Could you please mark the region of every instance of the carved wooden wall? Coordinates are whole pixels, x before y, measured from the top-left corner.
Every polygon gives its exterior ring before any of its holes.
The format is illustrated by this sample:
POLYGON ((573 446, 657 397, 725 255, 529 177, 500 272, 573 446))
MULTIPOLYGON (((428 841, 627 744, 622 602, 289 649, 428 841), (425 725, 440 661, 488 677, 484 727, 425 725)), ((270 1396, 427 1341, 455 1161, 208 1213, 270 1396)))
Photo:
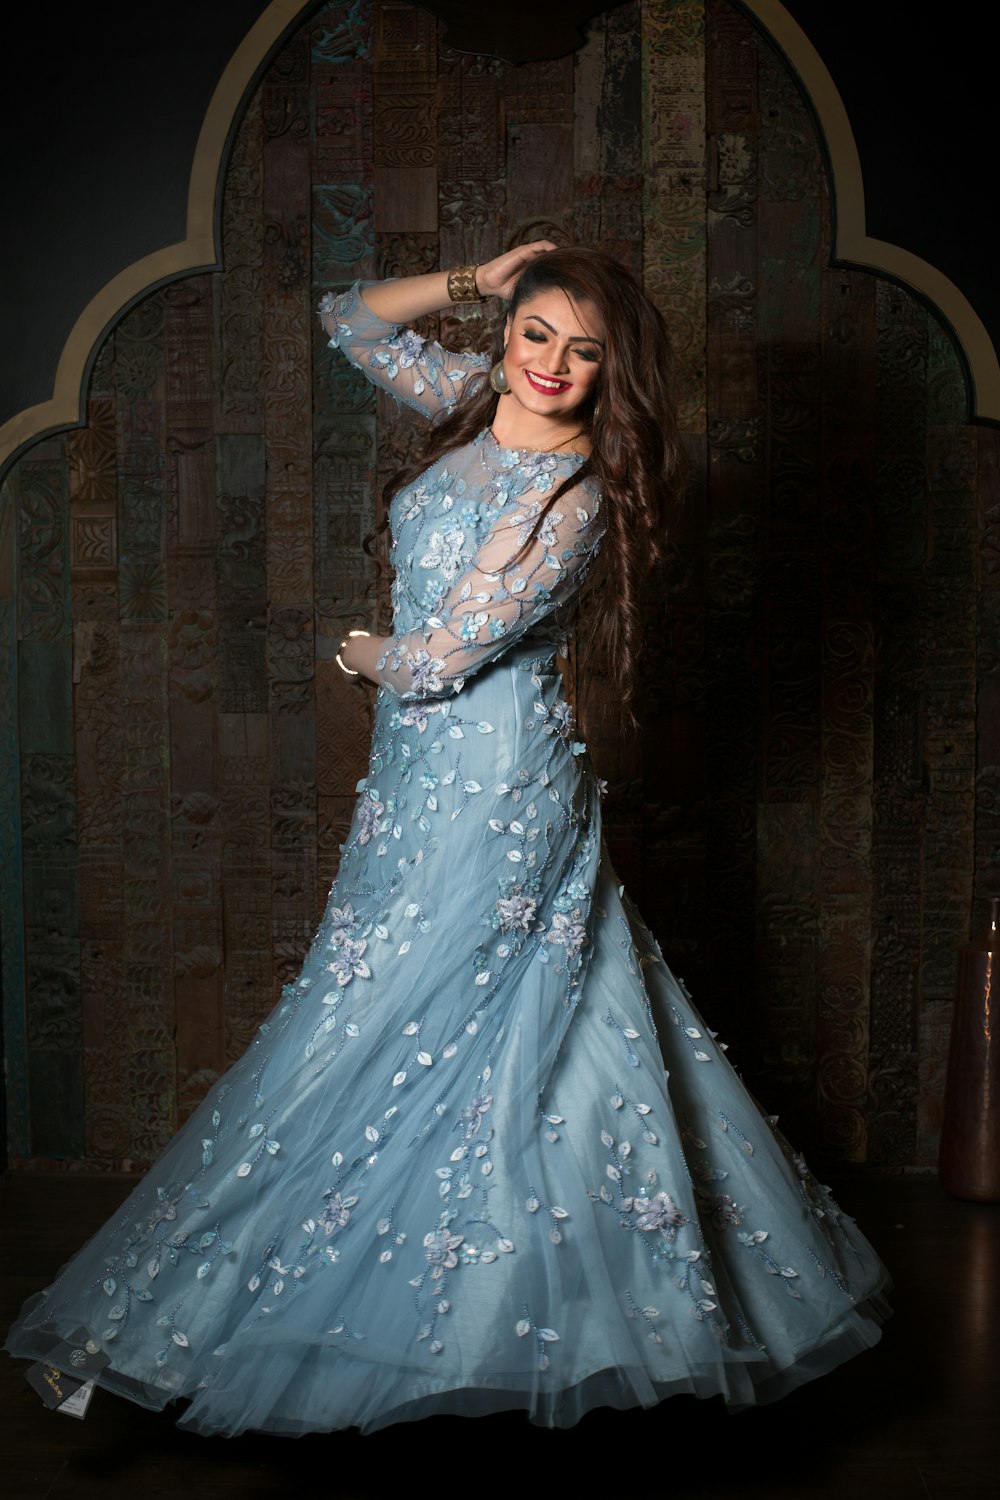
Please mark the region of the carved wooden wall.
MULTIPOLYGON (((625 746, 599 728, 591 745, 612 786, 607 831, 618 870, 758 1093, 800 1139, 845 1160, 899 1168, 933 1164, 957 946, 1000 882, 1000 473, 996 433, 965 426, 962 375, 948 332, 906 292, 864 273, 827 268, 830 209, 815 128, 786 65, 729 0, 645 0, 599 16, 576 57, 519 67, 449 51, 427 11, 391 0, 336 0, 314 15, 270 66, 240 126, 224 191, 224 268, 154 292, 123 319, 98 354, 83 429, 35 448, 9 476, 0 524, 16 528, 18 577, 0 577, 0 833, 9 1110, 13 1158, 112 1166, 147 1162, 249 1037, 299 963, 320 915, 366 759, 367 705, 332 660, 344 629, 379 608, 360 546, 415 430, 325 351, 312 310, 320 290, 368 277, 473 261, 537 235, 604 244, 641 272, 676 333, 695 485, 675 523, 671 567, 649 605, 642 737, 625 746)), ((474 343, 484 332, 476 309, 440 319, 445 342, 474 343)))

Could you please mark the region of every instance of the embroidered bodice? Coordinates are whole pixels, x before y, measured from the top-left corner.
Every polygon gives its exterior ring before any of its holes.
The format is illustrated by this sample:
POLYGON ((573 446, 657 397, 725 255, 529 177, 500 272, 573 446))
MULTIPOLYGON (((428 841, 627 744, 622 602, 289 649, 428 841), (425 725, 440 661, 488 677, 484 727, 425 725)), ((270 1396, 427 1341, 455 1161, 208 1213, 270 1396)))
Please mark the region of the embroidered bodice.
MULTIPOLYGON (((554 491, 582 465, 582 454, 504 449, 487 428, 474 441, 445 456, 394 497, 391 508, 394 634, 379 665, 383 685, 405 698, 430 698, 459 692, 468 678, 516 646, 526 648, 529 655, 553 656, 565 634, 581 584, 603 541, 605 522, 598 483, 589 476, 560 494, 537 530, 535 524, 554 491)), ((488 362, 478 354, 450 354, 437 343, 377 318, 365 305, 360 284, 341 296, 324 298, 321 308, 331 343, 374 382, 430 418, 452 409, 472 381, 484 378, 488 362)))

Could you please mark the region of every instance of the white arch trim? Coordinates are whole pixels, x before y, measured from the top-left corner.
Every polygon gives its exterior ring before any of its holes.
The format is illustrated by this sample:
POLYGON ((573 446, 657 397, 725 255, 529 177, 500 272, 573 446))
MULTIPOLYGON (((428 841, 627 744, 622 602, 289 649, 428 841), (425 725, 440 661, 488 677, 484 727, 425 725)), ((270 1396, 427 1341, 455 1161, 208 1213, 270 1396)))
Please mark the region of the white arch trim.
MULTIPOLYGON (((186 238, 139 260, 114 277, 88 302, 68 336, 59 361, 51 398, 24 410, 0 427, 0 468, 21 449, 46 433, 80 424, 84 378, 93 350, 124 309, 154 285, 219 264, 215 232, 215 203, 226 142, 250 83, 279 37, 309 8, 312 0, 273 0, 231 57, 212 95, 195 149, 188 192, 186 238)), ((847 111, 830 74, 815 48, 780 0, 740 0, 784 54, 806 90, 823 134, 832 170, 836 229, 835 255, 837 260, 887 275, 911 287, 935 307, 950 326, 963 351, 971 383, 972 417, 1000 423, 1000 361, 986 328, 966 297, 942 272, 904 248, 868 237, 861 165, 847 111)))
POLYGON ((972 418, 1000 423, 1000 359, 985 325, 961 290, 934 266, 901 247, 867 235, 864 185, 859 155, 846 108, 830 74, 813 45, 780 0, 740 0, 743 5, 778 46, 797 75, 810 100, 825 141, 832 174, 832 189, 835 208, 835 257, 838 261, 884 274, 912 288, 939 312, 951 329, 963 352, 971 385, 970 404, 972 418))
POLYGON ((185 238, 136 261, 105 284, 80 313, 66 341, 58 363, 51 398, 21 411, 0 427, 0 469, 20 449, 48 432, 80 424, 84 397, 84 378, 93 350, 125 309, 156 284, 217 265, 219 256, 215 233, 215 202, 227 139, 253 78, 270 51, 288 27, 309 8, 309 0, 273 0, 230 57, 211 98, 195 147, 188 190, 185 238))

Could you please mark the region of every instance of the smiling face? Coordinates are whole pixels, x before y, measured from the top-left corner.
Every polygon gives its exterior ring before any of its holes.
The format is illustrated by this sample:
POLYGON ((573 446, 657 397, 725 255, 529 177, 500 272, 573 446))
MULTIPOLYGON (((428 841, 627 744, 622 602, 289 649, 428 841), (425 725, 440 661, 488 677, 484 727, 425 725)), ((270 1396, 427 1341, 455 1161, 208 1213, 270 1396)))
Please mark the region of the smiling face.
POLYGON ((554 289, 540 292, 521 304, 508 321, 503 363, 512 396, 531 415, 551 419, 561 424, 571 422, 580 407, 595 395, 600 376, 604 345, 604 326, 595 305, 589 301, 574 301, 565 291, 554 289))

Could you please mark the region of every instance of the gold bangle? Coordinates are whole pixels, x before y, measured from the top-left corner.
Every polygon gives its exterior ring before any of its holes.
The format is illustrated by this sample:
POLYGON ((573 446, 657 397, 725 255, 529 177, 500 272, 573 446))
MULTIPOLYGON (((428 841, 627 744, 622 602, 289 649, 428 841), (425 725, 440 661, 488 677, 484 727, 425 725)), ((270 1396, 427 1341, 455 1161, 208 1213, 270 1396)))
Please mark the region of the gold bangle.
POLYGON ((450 270, 447 279, 447 292, 450 303, 482 302, 484 299, 478 289, 476 281, 477 265, 467 265, 450 270))

